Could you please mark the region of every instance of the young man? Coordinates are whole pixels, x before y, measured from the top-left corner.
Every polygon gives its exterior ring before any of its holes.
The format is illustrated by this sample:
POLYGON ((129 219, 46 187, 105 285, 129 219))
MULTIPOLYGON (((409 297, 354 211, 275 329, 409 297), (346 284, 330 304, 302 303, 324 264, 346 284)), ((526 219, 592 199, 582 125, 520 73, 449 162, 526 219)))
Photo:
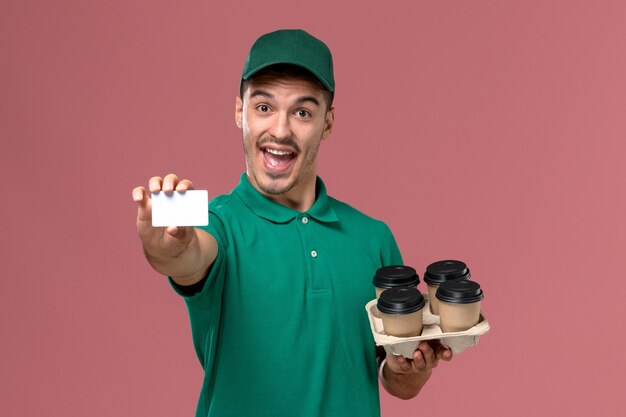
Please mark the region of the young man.
MULTIPOLYGON (((389 227, 328 196, 323 182, 315 173, 319 144, 331 134, 334 122, 334 83, 332 57, 326 45, 302 30, 281 30, 261 36, 251 48, 242 76, 241 95, 236 100, 235 124, 242 130, 247 169, 232 193, 217 197, 210 202, 210 225, 202 228, 174 227, 154 229, 151 225, 151 203, 146 190, 139 186, 131 192, 138 205, 137 228, 147 259, 156 271, 169 277, 175 290, 184 297, 190 316, 194 344, 205 374, 196 416, 379 416, 378 376, 385 390, 401 398, 412 398, 420 391, 440 359, 450 360, 452 352, 438 344, 421 343, 411 361, 378 352, 382 365, 378 372, 377 355, 363 306, 374 297, 373 274, 380 266, 403 263, 389 227)), ((183 191, 193 188, 191 181, 171 175, 149 179, 149 191, 183 191)))

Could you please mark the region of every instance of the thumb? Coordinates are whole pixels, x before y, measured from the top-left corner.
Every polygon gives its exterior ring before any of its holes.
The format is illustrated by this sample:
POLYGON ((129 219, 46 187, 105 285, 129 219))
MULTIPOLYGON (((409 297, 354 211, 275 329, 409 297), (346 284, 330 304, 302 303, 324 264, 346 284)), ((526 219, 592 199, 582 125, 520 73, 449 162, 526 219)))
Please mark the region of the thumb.
POLYGON ((165 229, 166 233, 175 238, 181 241, 185 241, 190 239, 192 233, 193 227, 170 226, 165 229))

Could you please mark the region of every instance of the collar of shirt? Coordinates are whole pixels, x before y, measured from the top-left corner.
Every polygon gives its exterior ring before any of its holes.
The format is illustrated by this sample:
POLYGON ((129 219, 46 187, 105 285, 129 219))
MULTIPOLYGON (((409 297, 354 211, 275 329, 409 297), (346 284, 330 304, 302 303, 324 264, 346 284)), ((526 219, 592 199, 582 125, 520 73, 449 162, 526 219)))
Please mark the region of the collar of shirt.
MULTIPOLYGON (((258 216, 266 219, 275 223, 287 223, 303 213, 275 202, 266 197, 253 187, 244 172, 241 176, 239 185, 235 188, 235 192, 246 206, 258 216)), ((316 179, 316 199, 313 205, 305 214, 321 222, 334 222, 338 221, 337 215, 331 206, 324 183, 319 176, 316 179)))

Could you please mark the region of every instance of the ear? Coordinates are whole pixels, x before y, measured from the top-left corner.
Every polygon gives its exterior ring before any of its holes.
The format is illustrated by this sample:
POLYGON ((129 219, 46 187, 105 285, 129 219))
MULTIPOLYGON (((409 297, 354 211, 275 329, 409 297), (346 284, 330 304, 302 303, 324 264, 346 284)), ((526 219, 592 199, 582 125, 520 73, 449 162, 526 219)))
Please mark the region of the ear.
POLYGON ((242 122, 243 106, 243 102, 241 98, 242 97, 237 96, 236 99, 235 120, 237 127, 241 129, 242 127, 242 122))
POLYGON ((321 139, 325 139, 329 136, 333 129, 334 123, 334 107, 331 107, 326 113, 325 124, 321 139))

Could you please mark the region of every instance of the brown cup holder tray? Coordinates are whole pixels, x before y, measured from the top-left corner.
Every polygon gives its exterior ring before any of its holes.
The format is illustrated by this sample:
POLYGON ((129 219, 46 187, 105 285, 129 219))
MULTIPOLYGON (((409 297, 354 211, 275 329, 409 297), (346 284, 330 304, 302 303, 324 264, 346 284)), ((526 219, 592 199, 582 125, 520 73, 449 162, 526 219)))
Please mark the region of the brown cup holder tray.
POLYGON ((477 344, 480 336, 488 332, 490 328, 489 324, 481 311, 479 321, 476 325, 466 331, 456 332, 444 333, 439 326, 439 316, 435 315, 430 312, 430 302, 428 294, 423 294, 426 302, 423 311, 423 328, 421 336, 407 337, 398 337, 387 335, 384 332, 382 321, 377 306, 377 299, 372 300, 366 304, 365 308, 367 312, 372 332, 376 345, 383 346, 385 350, 388 354, 401 355, 407 358, 411 358, 420 341, 438 339, 452 350, 453 354, 457 354, 477 344))

